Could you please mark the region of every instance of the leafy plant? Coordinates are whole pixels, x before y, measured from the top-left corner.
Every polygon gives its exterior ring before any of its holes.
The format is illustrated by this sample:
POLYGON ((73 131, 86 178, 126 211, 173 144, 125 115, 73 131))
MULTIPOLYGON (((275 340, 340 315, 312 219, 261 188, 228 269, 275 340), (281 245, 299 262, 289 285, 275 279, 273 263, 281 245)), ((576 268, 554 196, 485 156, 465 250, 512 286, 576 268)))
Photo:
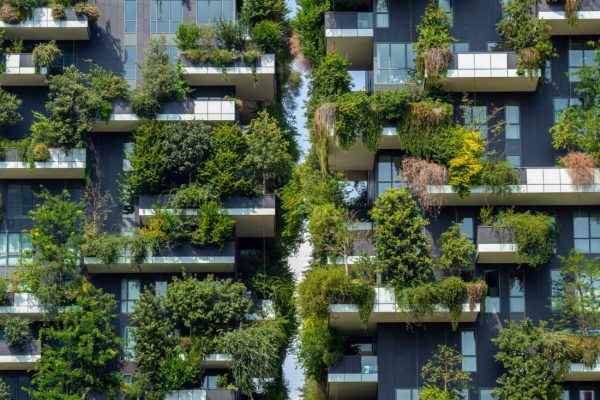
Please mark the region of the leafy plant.
POLYGON ((487 157, 484 161, 482 171, 481 169, 480 184, 483 186, 485 190, 501 197, 507 196, 513 192, 515 186, 519 184, 519 175, 517 170, 513 168, 504 160, 497 160, 492 157, 487 157))
POLYGON ((111 71, 106 70, 99 66, 91 62, 87 77, 90 85, 97 93, 100 98, 105 101, 126 100, 129 98, 129 86, 126 80, 122 76, 118 75, 111 71))
POLYGON ((379 145, 383 123, 381 116, 372 106, 368 94, 365 92, 342 93, 337 99, 335 103, 336 107, 336 117, 334 131, 335 137, 341 148, 347 150, 354 144, 359 134, 363 145, 371 151, 376 151, 379 145))
POLYGON ((584 152, 571 151, 564 156, 558 161, 566 168, 572 180, 573 185, 580 188, 589 186, 593 184, 597 166, 596 161, 593 156, 584 152))
POLYGON ((10 389, 3 378, 0 378, 0 400, 10 400, 10 389))
POLYGON ((0 305, 8 305, 9 300, 10 286, 10 282, 6 279, 1 279, 0 282, 0 305))
POLYGON ((57 46, 55 41, 53 40, 46 43, 38 43, 34 48, 32 54, 32 61, 34 65, 36 73, 40 73, 41 69, 50 67, 54 62, 57 58, 61 56, 62 52, 57 46))
POLYGON ((225 242, 230 239, 233 235, 235 227, 235 222, 228 216, 226 211, 222 207, 222 205, 215 201, 207 201, 200 207, 198 220, 196 229, 192 232, 190 241, 194 245, 201 247, 213 244, 218 246, 221 251, 224 249, 225 242))
POLYGON ((66 16, 65 7, 63 4, 59 3, 52 3, 51 2, 50 7, 52 11, 52 17, 56 20, 64 20, 66 16))
POLYGON ((439 239, 438 244, 441 250, 441 254, 437 262, 438 268, 451 272, 454 276, 459 276, 463 270, 471 270, 474 268, 473 261, 473 256, 476 250, 476 247, 471 240, 460 232, 460 223, 453 223, 450 228, 441 235, 439 239))
POLYGON ((23 101, 15 95, 4 90, 0 87, 0 128, 4 129, 17 123, 22 121, 23 117, 18 111, 23 101))
POLYGON ((164 125, 165 133, 164 140, 162 144, 163 151, 170 156, 166 159, 168 171, 178 175, 192 175, 200 168, 214 149, 213 129, 209 125, 199 121, 179 121, 170 123, 164 125))
POLYGON ((100 10, 98 6, 94 3, 88 2, 79 2, 74 5, 74 9, 77 15, 85 15, 88 19, 89 22, 94 23, 99 19, 100 15, 100 10))
POLYGON ((259 49, 264 52, 271 53, 278 51, 282 46, 285 40, 283 33, 283 29, 280 23, 272 20, 262 20, 250 29, 250 36, 259 49))
POLYGON ((338 363, 342 359, 345 342, 343 338, 330 327, 326 318, 319 318, 315 316, 311 316, 304 319, 303 327, 300 333, 300 344, 298 352, 298 358, 302 366, 306 372, 307 377, 317 382, 322 382, 327 376, 327 368, 338 363))
POLYGON ((220 20, 216 26, 216 38, 224 49, 232 51, 244 51, 246 48, 245 31, 242 25, 235 21, 220 20))
POLYGON ((10 317, 5 320, 2 325, 5 339, 10 347, 17 349, 21 349, 27 341, 33 340, 33 336, 31 330, 31 321, 20 317, 10 317))
MULTIPOLYGON (((479 133, 475 132, 465 132, 463 136, 463 141, 457 156, 450 160, 448 170, 449 182, 453 190, 457 192, 460 197, 467 195, 470 191, 470 187, 479 183, 480 175, 483 169, 483 162, 484 142, 479 133)), ((460 130, 465 128, 456 128, 460 130)))
POLYGON ((438 345, 437 351, 433 355, 422 368, 421 372, 421 376, 425 382, 424 395, 422 390, 419 397, 428 400, 462 400, 461 391, 469 388, 471 383, 471 378, 470 373, 462 370, 462 355, 454 349, 448 346, 442 345, 438 345))
POLYGON ((182 244, 185 240, 189 240, 189 225, 186 221, 181 213, 172 213, 155 205, 153 211, 154 216, 147 226, 141 228, 140 235, 144 236, 154 251, 158 252, 162 246, 176 247, 182 244))

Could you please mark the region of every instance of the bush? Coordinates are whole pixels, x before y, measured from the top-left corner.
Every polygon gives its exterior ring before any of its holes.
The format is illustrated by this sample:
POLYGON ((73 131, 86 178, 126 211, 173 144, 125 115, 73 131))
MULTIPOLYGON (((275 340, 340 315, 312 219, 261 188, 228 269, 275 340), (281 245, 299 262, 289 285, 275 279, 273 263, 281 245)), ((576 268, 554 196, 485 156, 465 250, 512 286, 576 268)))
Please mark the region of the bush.
POLYGON ((142 227, 140 234, 145 237, 155 252, 158 252, 161 246, 177 246, 189 239, 188 224, 182 215, 172 213, 153 207, 154 217, 147 226, 142 227))
POLYGON ((220 20, 216 27, 216 39, 224 49, 231 51, 244 51, 246 48, 245 32, 241 24, 236 21, 230 21, 220 20))
POLYGON ((52 11, 52 17, 56 20, 61 20, 65 19, 66 15, 65 11, 65 7, 63 4, 59 3, 53 3, 49 5, 52 11))
POLYGON ((87 256, 98 258, 103 264, 115 264, 119 257, 123 255, 124 247, 124 243, 123 238, 119 235, 104 232, 90 239, 92 240, 88 243, 89 249, 87 256))
POLYGON ((33 339, 30 327, 31 321, 20 317, 12 317, 7 319, 3 323, 4 337, 10 347, 18 349, 23 347, 26 342, 33 339))
POLYGON ((200 208, 205 202, 213 200, 218 200, 212 190, 208 187, 194 183, 183 187, 176 191, 171 203, 172 207, 178 209, 183 209, 200 208))
POLYGON ((597 166, 596 161, 592 155, 584 152, 571 151, 564 156, 558 161, 566 168, 572 180, 573 185, 580 188, 592 185, 594 181, 594 178, 597 166))
POLYGON ((8 3, 4 3, 0 8, 0 20, 10 24, 19 24, 22 20, 26 19, 18 9, 12 5, 8 3))
POLYGON ((41 143, 35 143, 32 148, 32 152, 33 160, 38 162, 42 162, 46 161, 51 158, 49 157, 51 156, 48 148, 45 144, 41 143))
POLYGON ((4 90, 0 87, 0 128, 5 128, 14 125, 19 122, 23 119, 22 115, 18 111, 18 110, 22 103, 22 100, 15 95, 4 90))
POLYGON ((471 270, 474 268, 473 259, 476 249, 476 247, 471 240, 460 232, 460 223, 454 223, 449 229, 440 236, 438 243, 442 253, 437 262, 439 268, 450 272, 456 276, 460 276, 461 272, 465 270, 471 270))
MULTIPOLYGON (((483 140, 478 132, 465 132, 463 138, 463 143, 456 157, 450 160, 448 170, 449 182, 453 190, 457 192, 460 197, 467 195, 470 191, 470 187, 478 184, 483 166, 483 154, 485 145, 483 140)), ((456 129, 465 130, 461 127, 457 127, 456 129)))
POLYGON ((10 289, 11 289, 10 281, 6 279, 0 279, 0 305, 8 305, 9 299, 9 295, 11 291, 10 289))
POLYGON ((190 241, 193 245, 201 247, 212 245, 217 245, 222 252, 226 241, 232 238, 235 228, 235 222, 228 216, 226 212, 218 202, 214 201, 208 201, 202 205, 199 211, 199 216, 197 222, 197 228, 192 232, 190 241))
POLYGON ((251 28, 250 35, 253 41, 261 51, 270 53, 278 51, 282 46, 284 40, 281 23, 269 20, 264 20, 259 22, 251 28))
POLYGON ((100 10, 98 6, 94 3, 82 2, 78 2, 80 3, 76 3, 74 7, 76 14, 80 16, 83 15, 87 16, 89 22, 93 23, 97 22, 100 16, 100 10))
POLYGON ((400 173, 410 191, 416 198, 423 210, 433 213, 440 209, 443 204, 442 199, 438 196, 432 196, 428 188, 430 186, 437 186, 446 185, 448 178, 448 174, 447 170, 444 166, 413 157, 405 157, 402 161, 402 165, 400 173))
POLYGON ((88 75, 88 80, 90 85, 98 94, 101 99, 106 101, 125 100, 129 99, 129 86, 126 80, 122 76, 118 75, 111 71, 106 70, 92 62, 88 75))
POLYGON ((335 330, 329 327, 327 318, 320 318, 312 316, 305 319, 300 334, 300 344, 298 352, 298 358, 300 363, 304 369, 308 378, 318 382, 323 382, 327 377, 327 368, 337 364, 342 358, 345 345, 345 339, 338 334, 335 330))
POLYGON ((172 122, 165 125, 165 135, 166 139, 163 144, 163 151, 169 155, 167 162, 167 167, 170 172, 180 175, 190 175, 195 174, 212 152, 214 147, 213 131, 210 125, 200 121, 180 121, 178 122, 172 122))
POLYGON ((201 27, 194 23, 189 24, 185 23, 180 24, 176 33, 176 43, 179 49, 183 51, 187 51, 198 48, 201 35, 201 27))
POLYGON ((32 54, 32 58, 36 73, 39 73, 42 68, 46 68, 50 67, 55 60, 62 54, 61 50, 57 46, 55 41, 51 41, 47 43, 38 43, 35 47, 32 54))
POLYGON ((150 120, 155 118, 160 113, 161 109, 161 105, 159 101, 148 92, 139 92, 134 95, 130 104, 131 109, 134 114, 141 118, 150 120))
POLYGON ((486 192, 490 192, 501 197, 512 193, 514 185, 519 185, 519 175, 517 170, 513 168, 505 160, 495 160, 491 157, 488 157, 483 163, 483 169, 481 170, 480 183, 484 188, 486 192))

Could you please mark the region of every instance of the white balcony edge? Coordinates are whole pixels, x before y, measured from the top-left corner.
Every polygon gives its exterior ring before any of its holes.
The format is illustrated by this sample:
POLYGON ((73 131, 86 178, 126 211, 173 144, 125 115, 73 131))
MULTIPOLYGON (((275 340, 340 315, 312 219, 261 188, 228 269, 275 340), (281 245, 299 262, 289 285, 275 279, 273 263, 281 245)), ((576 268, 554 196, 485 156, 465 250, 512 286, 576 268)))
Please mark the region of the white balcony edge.
POLYGON ((325 38, 342 38, 369 37, 374 37, 374 32, 372 28, 359 29, 357 28, 350 29, 325 29, 325 38))
MULTIPOLYGON (((567 18, 564 11, 538 11, 538 18, 543 20, 554 21, 567 20, 567 18)), ((600 20, 600 11, 577 11, 576 16, 578 20, 600 20)))
MULTIPOLYGON (((171 264, 175 265, 180 264, 235 264, 235 257, 231 256, 152 256, 147 258, 141 265, 164 265, 171 264)), ((98 258, 94 257, 85 257, 83 262, 87 265, 107 265, 98 258)), ((115 263, 109 265, 129 265, 131 262, 131 257, 125 256, 120 256, 115 263)))
POLYGON ((371 382, 374 383, 378 382, 378 373, 369 374, 353 373, 328 373, 328 383, 360 383, 362 382, 367 383, 371 382))
POLYGON ((63 28, 88 28, 89 24, 87 20, 57 20, 52 17, 52 10, 48 7, 38 7, 33 10, 33 18, 16 24, 10 24, 0 20, 0 29, 9 30, 12 28, 56 28, 58 29, 63 28))
MULTIPOLYGON (((230 216, 234 217, 239 216, 276 216, 276 208, 225 208, 226 213, 230 216)), ((182 209, 181 211, 170 208, 165 209, 161 209, 161 211, 174 214, 180 212, 185 216, 198 216, 198 209, 182 209)), ((155 213, 153 209, 145 209, 140 208, 139 211, 139 217, 154 217, 155 213)))

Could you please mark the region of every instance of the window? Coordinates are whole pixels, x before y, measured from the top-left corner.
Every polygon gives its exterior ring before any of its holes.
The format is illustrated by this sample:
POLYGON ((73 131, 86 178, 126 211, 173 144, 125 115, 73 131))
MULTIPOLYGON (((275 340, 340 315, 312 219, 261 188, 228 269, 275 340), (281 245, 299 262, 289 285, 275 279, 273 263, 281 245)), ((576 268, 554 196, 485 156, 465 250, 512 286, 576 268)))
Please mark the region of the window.
POLYGON ((131 360, 134 358, 135 354, 134 350, 135 346, 135 340, 132 334, 132 328, 126 325, 123 330, 122 341, 123 351, 126 359, 131 360))
POLYGON ((500 295, 499 270, 494 270, 492 271, 484 271, 484 279, 488 287, 488 294, 485 300, 485 313, 500 313, 500 295))
POLYGON ((177 45, 167 45, 167 52, 170 60, 172 64, 177 64, 178 56, 179 49, 178 49, 177 45))
POLYGON ((480 400, 494 400, 494 398, 492 396, 493 389, 481 389, 480 392, 480 400))
POLYGON ((520 269, 515 271, 511 271, 509 275, 509 300, 510 320, 519 320, 523 319, 525 311, 525 305, 524 296, 525 296, 523 271, 524 270, 520 269))
POLYGON ((125 0, 124 5, 125 5, 124 20, 124 33, 136 33, 137 29, 137 22, 136 24, 137 16, 137 0, 125 0))
POLYGON ((479 131, 484 139, 487 139, 487 106, 484 101, 477 101, 472 105, 464 107, 464 120, 465 126, 479 131))
POLYGON ((199 24, 217 24, 220 20, 229 21, 234 21, 234 0, 197 0, 197 20, 199 24))
POLYGON ((550 271, 551 277, 551 311, 555 311, 557 307, 556 299, 559 295, 559 291, 562 280, 561 275, 561 270, 555 269, 550 271))
POLYGON ((375 83, 382 84, 402 84, 407 82, 410 70, 414 69, 414 60, 415 56, 412 49, 412 44, 408 43, 377 43, 375 50, 375 83))
POLYGON ((521 148, 520 125, 520 108, 518 99, 507 99, 505 103, 505 118, 506 122, 505 129, 505 149, 506 159, 512 167, 519 167, 521 164, 521 148))
POLYGON ((394 188, 402 188, 402 183, 398 171, 401 165, 401 156, 380 156, 377 166, 377 195, 384 193, 387 189, 394 188))
POLYGON ((596 213, 577 212, 574 217, 574 246, 577 251, 585 253, 600 253, 600 214, 596 213))
POLYGON ((579 400, 595 400, 594 391, 592 390, 580 390, 579 393, 579 400))
POLYGON ((23 400, 30 399, 24 388, 30 388, 30 377, 26 376, 3 376, 4 381, 5 381, 9 388, 10 398, 12 400, 23 400))
POLYGON ((133 312, 133 308, 135 301, 139 300, 140 290, 140 281, 137 279, 122 279, 121 296, 121 313, 129 313, 133 312))
POLYGON ((569 46, 569 82, 579 82, 579 77, 573 73, 575 73, 581 68, 585 66, 596 66, 595 57, 595 51, 593 45, 591 45, 585 40, 571 39, 569 46))
POLYGON ((135 80, 136 78, 137 50, 137 46, 133 45, 125 45, 124 48, 124 61, 123 59, 124 67, 124 78, 128 80, 135 80))
POLYGON ((487 51, 490 52, 494 52, 501 51, 501 43, 499 42, 487 42, 487 51))
POLYGON ((388 0, 377 0, 375 8, 376 14, 376 28, 389 28, 389 15, 388 0))
POLYGON ((209 390, 214 389, 218 389, 217 380, 218 376, 214 375, 205 375, 203 379, 203 383, 202 388, 205 389, 209 390))
POLYGON ((569 106, 574 106, 581 105, 581 100, 577 98, 555 98, 553 102, 554 118, 554 122, 556 123, 558 119, 558 116, 563 110, 569 106))
POLYGON ((155 34, 166 33, 176 33, 180 24, 182 23, 182 0, 152 0, 151 7, 151 33, 155 34))
POLYGON ((569 400, 570 396, 569 395, 569 391, 567 390, 563 390, 562 396, 562 400, 569 400))
POLYGON ((7 218, 29 218, 29 212, 34 209, 34 193, 31 185, 8 184, 7 207, 7 218))
POLYGON ((31 249, 31 245, 26 234, 15 232, 9 233, 0 234, 0 266, 18 266, 24 251, 31 249))
POLYGON ((452 26, 453 23, 453 11, 452 6, 453 0, 438 0, 438 4, 440 9, 444 11, 444 12, 448 17, 452 26))
POLYGON ((544 74, 545 75, 544 78, 545 82, 552 82, 552 63, 550 59, 548 60, 546 60, 546 62, 544 74))
POLYGON ((123 150, 124 154, 123 163, 123 171, 130 171, 132 167, 129 158, 133 151, 133 143, 128 142, 123 144, 123 150))
POLYGON ((474 239, 474 222, 472 217, 463 217, 460 222, 460 233, 465 236, 469 238, 472 242, 474 239))
POLYGON ((450 51, 454 53, 463 52, 469 52, 470 48, 470 44, 468 43, 453 43, 449 45, 449 47, 450 51))
POLYGON ((396 389, 396 395, 395 400, 418 400, 419 398, 418 389, 396 389))
POLYGON ((163 298, 166 294, 167 290, 167 282, 165 281, 156 281, 155 284, 155 295, 158 297, 163 296, 163 298))
POLYGON ((461 332, 461 343, 462 365, 462 370, 470 372, 477 372, 476 353, 476 349, 475 332, 472 330, 466 330, 461 332))

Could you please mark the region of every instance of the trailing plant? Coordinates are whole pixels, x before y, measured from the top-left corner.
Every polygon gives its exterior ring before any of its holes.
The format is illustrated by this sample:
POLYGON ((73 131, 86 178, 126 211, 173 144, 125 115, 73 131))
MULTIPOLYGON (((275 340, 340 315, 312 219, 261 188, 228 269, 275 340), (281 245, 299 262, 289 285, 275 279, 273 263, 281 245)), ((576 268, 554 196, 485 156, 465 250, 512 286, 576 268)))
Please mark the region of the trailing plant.
MULTIPOLYGON (((483 169, 483 156, 485 144, 481 136, 478 132, 464 132, 462 144, 457 155, 449 161, 448 172, 449 178, 449 182, 453 190, 462 198, 470 192, 470 187, 477 185, 480 181, 480 175, 483 169)), ((456 128, 462 130, 463 128, 456 128)))
POLYGON ((0 400, 10 400, 10 389, 3 378, 0 378, 0 400))
POLYGON ((46 43, 38 43, 34 48, 32 54, 32 61, 35 68, 36 73, 40 73, 41 69, 50 67, 54 63, 57 58, 61 56, 62 52, 57 46, 55 41, 53 40, 46 43))
POLYGON ((94 23, 99 19, 100 15, 100 10, 98 6, 94 3, 88 2, 77 2, 74 6, 75 13, 79 16, 84 15, 87 17, 89 22, 94 23))
POLYGON ((564 156, 560 158, 559 162, 566 168, 568 173, 571 178, 573 185, 579 188, 587 187, 593 184, 597 166, 596 161, 592 155, 584 152, 570 151, 564 156))
POLYGON ((451 55, 449 45, 456 40, 450 35, 451 22, 447 14, 441 9, 436 1, 430 1, 426 8, 421 22, 417 26, 418 38, 413 48, 416 55, 415 59, 416 75, 418 79, 427 79, 434 83, 439 82, 445 75, 451 55))
POLYGON ((161 208, 155 204, 152 209, 154 216, 147 225, 142 227, 139 234, 147 239, 154 252, 159 252, 161 246, 176 247, 182 244, 184 241, 189 240, 190 232, 190 224, 184 217, 182 213, 177 212, 173 213, 167 210, 161 208))
POLYGON ((437 350, 433 355, 421 369, 421 376, 425 384, 424 388, 420 390, 419 397, 424 400, 462 400, 461 392, 470 388, 471 382, 471 377, 470 373, 462 369, 462 356, 458 351, 451 347, 444 345, 438 345, 437 350))
POLYGON ((436 214, 443 204, 439 196, 432 196, 428 188, 430 186, 438 186, 445 185, 448 180, 448 174, 447 170, 444 166, 418 158, 412 157, 404 157, 402 161, 402 166, 400 173, 410 192, 414 195, 422 209, 432 214, 436 214))
POLYGON ((509 0, 503 3, 503 17, 497 25, 497 31, 502 40, 502 44, 505 49, 517 52, 518 56, 518 73, 522 75, 525 73, 530 76, 537 75, 539 69, 544 72, 546 61, 557 55, 551 39, 549 24, 544 19, 530 18, 533 14, 536 0, 509 0))
POLYGON ((480 182, 486 192, 490 192, 501 197, 505 197, 513 192, 515 186, 519 184, 519 175, 517 170, 513 168, 504 160, 499 160, 489 156, 483 161, 483 167, 481 171, 480 182))
POLYGON ((305 58, 310 62, 318 66, 321 62, 325 51, 324 13, 331 10, 331 2, 328 0, 323 1, 303 0, 298 0, 298 10, 294 24, 294 30, 299 33, 300 50, 305 58))
POLYGON ((39 6, 37 0, 4 0, 0 6, 0 20, 10 24, 16 24, 26 20, 32 17, 33 12, 34 8, 39 6))
POLYGON ((578 8, 579 10, 580 0, 565 0, 564 8, 565 16, 570 27, 572 28, 576 26, 578 21, 577 14, 578 8))
POLYGON ((10 347, 16 349, 21 349, 27 341, 33 340, 33 336, 31 330, 31 321, 20 317, 9 317, 1 324, 4 332, 4 337, 10 347))
POLYGON ((51 3, 50 6, 52 13, 52 17, 56 20, 64 20, 66 16, 65 7, 63 4, 59 3, 51 3))
POLYGON ((300 345, 298 351, 298 359, 308 378, 318 382, 322 382, 326 379, 328 367, 335 365, 342 359, 345 346, 345 338, 341 336, 333 329, 329 325, 327 318, 320 318, 315 316, 311 316, 304 319, 304 323, 300 332, 300 345))
POLYGON ((533 213, 528 210, 524 212, 517 213, 512 210, 502 211, 498 214, 494 227, 507 229, 511 236, 515 241, 517 245, 517 259, 518 263, 526 263, 533 267, 549 263, 554 252, 557 243, 559 228, 553 217, 543 213, 533 213))
POLYGON ((216 201, 207 201, 199 208, 199 215, 196 229, 191 233, 190 242, 194 245, 201 247, 209 245, 216 245, 222 251, 226 242, 232 238, 235 228, 235 222, 227 214, 220 203, 216 201))
POLYGON ((392 286, 403 287, 415 286, 428 280, 432 273, 430 255, 430 249, 423 231, 428 223, 420 214, 417 204, 411 197, 406 190, 390 189, 378 197, 371 213, 374 223, 374 247, 377 263, 384 279, 392 286))
POLYGON ((366 92, 354 92, 342 94, 336 99, 336 120, 334 126, 334 134, 341 148, 345 150, 349 149, 355 142, 357 137, 360 135, 363 145, 371 151, 376 151, 379 146, 383 126, 383 122, 380 115, 370 102, 370 98, 366 92))
POLYGON ((18 110, 22 104, 22 100, 15 95, 6 91, 0 87, 0 129, 4 129, 17 123, 22 121, 23 117, 18 110))
POLYGON ((442 233, 438 241, 438 245, 441 251, 441 254, 437 261, 438 268, 449 272, 455 276, 460 276, 461 272, 467 270, 473 270, 474 266, 473 259, 476 249, 474 243, 466 236, 461 233, 460 228, 460 223, 453 223, 448 230, 442 233))

